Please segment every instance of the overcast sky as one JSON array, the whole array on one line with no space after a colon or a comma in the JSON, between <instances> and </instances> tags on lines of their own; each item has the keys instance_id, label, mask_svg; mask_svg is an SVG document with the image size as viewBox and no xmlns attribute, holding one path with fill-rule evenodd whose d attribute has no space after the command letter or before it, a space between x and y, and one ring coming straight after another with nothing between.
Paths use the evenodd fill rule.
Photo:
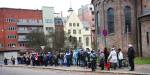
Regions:
<instances>
[{"instance_id":1,"label":"overcast sky","mask_svg":"<svg viewBox=\"0 0 150 75\"><path fill-rule=\"evenodd\" d=\"M0 7L5 7L18 8L33 9L41 9L42 6L50 6L55 7L55 11L58 13L62 11L64 15L65 14L66 15L68 8L69 10L70 4L70 0L0 0ZM71 0L71 5L74 10L77 11L77 9L81 7L81 5L90 4L91 0Z\"/></svg>"}]
</instances>

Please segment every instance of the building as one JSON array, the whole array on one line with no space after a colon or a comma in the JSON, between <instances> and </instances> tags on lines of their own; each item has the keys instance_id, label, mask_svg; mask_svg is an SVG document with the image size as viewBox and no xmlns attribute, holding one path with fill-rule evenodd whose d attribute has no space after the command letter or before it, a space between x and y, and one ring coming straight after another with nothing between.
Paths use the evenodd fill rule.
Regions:
<instances>
[{"instance_id":1,"label":"building","mask_svg":"<svg viewBox=\"0 0 150 75\"><path fill-rule=\"evenodd\" d=\"M55 44L54 45L56 49L60 49L64 48L65 35L64 32L64 25L63 21L62 16L61 17L59 13L57 13L57 16L55 12L56 17L55 15L54 21L55 25Z\"/></svg>"},{"instance_id":2,"label":"building","mask_svg":"<svg viewBox=\"0 0 150 75\"><path fill-rule=\"evenodd\" d=\"M85 29L82 22L81 22L79 18L76 14L75 11L72 10L72 8L69 8L69 17L68 15L67 20L64 26L64 29L65 33L66 33L70 36L75 37L75 38L77 41L77 47L79 48L83 47L82 48L86 49L87 48L91 49L91 41L90 37L91 37L90 29L86 30Z\"/></svg>"},{"instance_id":3,"label":"building","mask_svg":"<svg viewBox=\"0 0 150 75\"><path fill-rule=\"evenodd\" d=\"M140 42L141 48L140 53L141 51L142 56L147 57L149 57L150 53L149 51L150 49L150 1L148 0L146 0L144 1L143 2L142 8L143 10L142 14L139 18L139 28L141 28L139 32L141 33L140 36L141 42L140 40L141 44Z\"/></svg>"},{"instance_id":4,"label":"building","mask_svg":"<svg viewBox=\"0 0 150 75\"><path fill-rule=\"evenodd\" d=\"M142 42L144 42L144 40L140 38L146 37L143 35L140 34L142 33L143 34L143 32L140 26L141 26L139 21L138 20L141 15L143 15L143 13L147 8L149 11L149 7L150 5L149 0L92 0L92 4L94 5L95 21L96 25L96 30L98 42L97 44L99 48L103 48L106 47L110 48L115 46L117 48L121 48L125 53L127 50L128 44L133 44L133 45L135 48L138 55L142 56L143 53L146 57L145 52L148 52L144 50L149 50L150 48L142 45ZM142 28L146 28L144 26L148 27L148 25L143 25ZM149 33L148 29L146 32L148 36ZM148 23L147 21L144 23ZM149 37L148 38L149 41Z\"/></svg>"},{"instance_id":5,"label":"building","mask_svg":"<svg viewBox=\"0 0 150 75\"><path fill-rule=\"evenodd\" d=\"M43 27L45 35L46 34L48 34L48 32L53 32L55 29L54 20L54 16L55 10L54 12L54 7L51 7L43 6L42 9L43 23Z\"/></svg>"},{"instance_id":6,"label":"building","mask_svg":"<svg viewBox=\"0 0 150 75\"><path fill-rule=\"evenodd\" d=\"M79 18L83 24L84 26L87 25L89 25L86 27L89 27L91 31L91 38L90 38L92 42L92 48L95 48L96 46L96 40L95 27L94 13L94 9L93 5L89 4L88 4L84 6L80 6L82 7L78 9L78 14ZM87 23L89 24L86 24ZM85 24L86 25L84 25L84 24Z\"/></svg>"},{"instance_id":7,"label":"building","mask_svg":"<svg viewBox=\"0 0 150 75\"><path fill-rule=\"evenodd\" d=\"M43 28L42 17L42 11L40 10L21 9L9 8L0 8L0 55L1 59L5 57L10 58L12 56L17 57L17 53L20 52L22 52L29 51L28 44L27 45L27 40L25 40L26 36L26 34L30 33L32 30L37 29L41 29Z\"/></svg>"},{"instance_id":8,"label":"building","mask_svg":"<svg viewBox=\"0 0 150 75\"><path fill-rule=\"evenodd\" d=\"M43 19L42 17L43 21L43 29L45 34L48 35L51 33L53 33L55 30L54 17L54 7L50 7L44 6L42 8L42 15ZM49 40L49 44L50 48L53 48L54 47L53 42L55 42L51 39L53 38L49 38L48 42Z\"/></svg>"}]
</instances>

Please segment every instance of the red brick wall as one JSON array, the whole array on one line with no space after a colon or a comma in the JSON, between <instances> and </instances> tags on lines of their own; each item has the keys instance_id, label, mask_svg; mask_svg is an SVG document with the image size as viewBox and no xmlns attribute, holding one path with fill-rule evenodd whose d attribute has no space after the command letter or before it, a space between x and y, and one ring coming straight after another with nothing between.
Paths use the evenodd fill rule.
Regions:
<instances>
[{"instance_id":1,"label":"red brick wall","mask_svg":"<svg viewBox=\"0 0 150 75\"><path fill-rule=\"evenodd\" d=\"M2 32L0 32L0 42L2 42L4 44L5 41L5 48L8 48L8 44L11 43L16 43L16 47L19 47L18 38L17 30L19 29L17 29L14 31L9 31L8 28L10 26L16 26L14 27L18 28L17 23L18 19L36 19L40 20L38 19L42 20L42 11L40 10L35 10L25 9L21 9L7 8L0 8L0 30L4 29L4 31ZM17 36L17 38L15 39L8 39L8 35L11 34L13 34ZM16 22L6 22L7 17L8 18L15 18L16 20Z\"/></svg>"}]
</instances>

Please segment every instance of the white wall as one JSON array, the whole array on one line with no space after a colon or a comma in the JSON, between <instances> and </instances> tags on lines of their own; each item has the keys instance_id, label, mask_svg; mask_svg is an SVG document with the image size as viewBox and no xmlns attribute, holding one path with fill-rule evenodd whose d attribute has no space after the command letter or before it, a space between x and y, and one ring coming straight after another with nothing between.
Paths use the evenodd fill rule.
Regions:
<instances>
[{"instance_id":1,"label":"white wall","mask_svg":"<svg viewBox=\"0 0 150 75\"><path fill-rule=\"evenodd\" d=\"M16 61L15 64L17 64L17 58L18 52L4 52L4 58L7 57L5 58L9 59L8 64L12 63L11 62L11 58L12 56L15 57Z\"/></svg>"},{"instance_id":2,"label":"white wall","mask_svg":"<svg viewBox=\"0 0 150 75\"><path fill-rule=\"evenodd\" d=\"M51 28L55 29L54 20L54 7L48 7L44 6L42 7L42 11L43 15L42 13L43 17L43 29L45 34L47 34L46 27L53 27Z\"/></svg>"},{"instance_id":3,"label":"white wall","mask_svg":"<svg viewBox=\"0 0 150 75\"><path fill-rule=\"evenodd\" d=\"M71 30L71 36L76 37L77 37L78 42L79 41L79 37L83 38L82 39L82 46L85 50L85 48L90 48L91 50L91 35L90 28L87 32L83 27L83 25L79 18L76 14L77 13L73 12L68 16L68 19L64 27L64 30L67 34L69 29ZM89 46L86 46L86 44L85 41L86 43L85 38L87 37L89 37ZM74 28L73 24L72 25L71 27L69 24L69 23L75 23L79 23L79 26L76 25ZM73 34L73 30L76 30L76 34ZM79 30L81 30L81 34L79 34Z\"/></svg>"}]
</instances>

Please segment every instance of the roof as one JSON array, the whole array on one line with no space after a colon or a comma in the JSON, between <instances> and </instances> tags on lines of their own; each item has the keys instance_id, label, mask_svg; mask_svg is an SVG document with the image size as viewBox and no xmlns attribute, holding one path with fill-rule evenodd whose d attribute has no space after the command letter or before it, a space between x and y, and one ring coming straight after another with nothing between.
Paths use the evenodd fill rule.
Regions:
<instances>
[{"instance_id":1,"label":"roof","mask_svg":"<svg viewBox=\"0 0 150 75\"><path fill-rule=\"evenodd\" d=\"M11 8L5 7L1 7L0 9L5 10L20 10L33 11L38 11L42 12L42 10L36 9L28 9L16 8Z\"/></svg>"},{"instance_id":2,"label":"roof","mask_svg":"<svg viewBox=\"0 0 150 75\"><path fill-rule=\"evenodd\" d=\"M55 20L54 21L55 25L63 25L63 21L62 18L57 17L53 19Z\"/></svg>"},{"instance_id":3,"label":"roof","mask_svg":"<svg viewBox=\"0 0 150 75\"><path fill-rule=\"evenodd\" d=\"M143 10L143 14L138 18L142 18L145 17L150 16L150 8L146 8Z\"/></svg>"}]
</instances>

